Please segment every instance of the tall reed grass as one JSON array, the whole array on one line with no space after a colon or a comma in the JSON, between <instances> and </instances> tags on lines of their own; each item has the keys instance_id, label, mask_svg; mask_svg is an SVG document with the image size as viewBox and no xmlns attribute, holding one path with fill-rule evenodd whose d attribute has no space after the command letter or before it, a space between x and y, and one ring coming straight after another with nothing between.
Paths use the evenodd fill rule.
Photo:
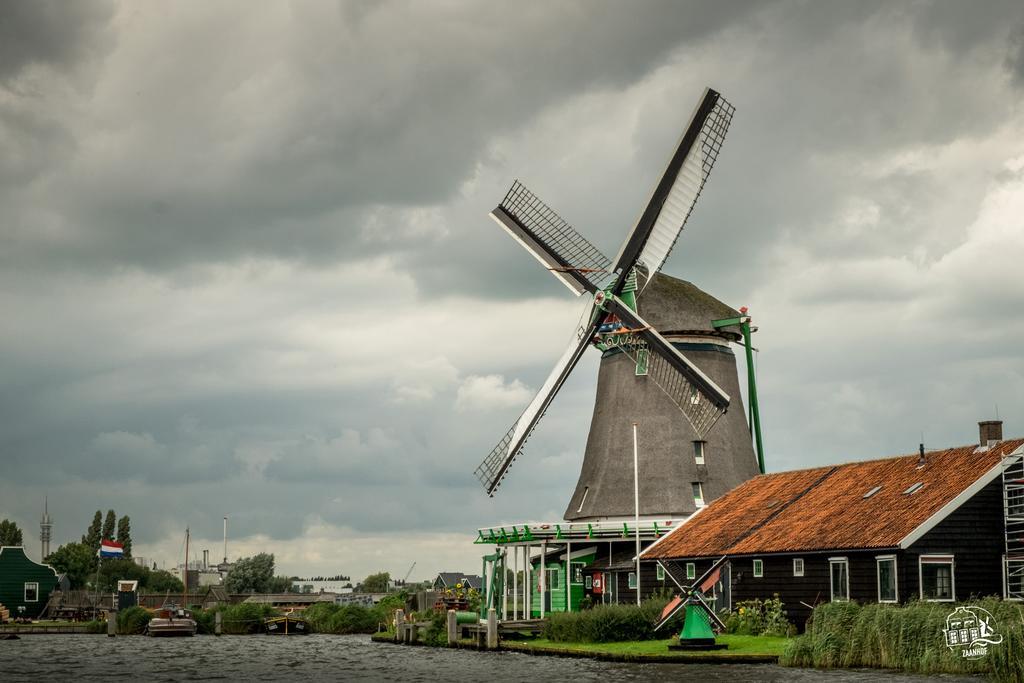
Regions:
<instances>
[{"instance_id":1,"label":"tall reed grass","mask_svg":"<svg viewBox=\"0 0 1024 683\"><path fill-rule=\"evenodd\" d=\"M1020 605L992 598L970 603L984 608L994 615L994 629L1003 636L1003 643L989 646L987 654L980 660L965 660L959 651L947 647L943 630L946 626L946 618L957 606L950 603L912 602L904 606L873 604L861 605L851 602L826 603L815 608L805 634L789 642L780 660L782 665L825 668L847 668L872 667L924 674L968 674L989 673L998 681L1024 683L1024 610Z\"/></svg>"}]
</instances>

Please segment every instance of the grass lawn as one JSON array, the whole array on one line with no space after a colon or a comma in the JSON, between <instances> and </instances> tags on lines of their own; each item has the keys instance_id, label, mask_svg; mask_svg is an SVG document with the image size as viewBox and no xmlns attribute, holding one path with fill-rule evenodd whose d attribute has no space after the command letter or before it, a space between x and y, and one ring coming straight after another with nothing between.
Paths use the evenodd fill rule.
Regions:
<instances>
[{"instance_id":1,"label":"grass lawn","mask_svg":"<svg viewBox=\"0 0 1024 683\"><path fill-rule=\"evenodd\" d=\"M707 660L774 661L782 651L787 640L783 637L730 635L720 635L716 642L729 645L726 650L690 651L668 650L668 644L678 642L675 638L651 641L600 643L565 643L538 639L527 641L503 641L502 646L506 649L549 654L595 655L601 658L635 660Z\"/></svg>"}]
</instances>

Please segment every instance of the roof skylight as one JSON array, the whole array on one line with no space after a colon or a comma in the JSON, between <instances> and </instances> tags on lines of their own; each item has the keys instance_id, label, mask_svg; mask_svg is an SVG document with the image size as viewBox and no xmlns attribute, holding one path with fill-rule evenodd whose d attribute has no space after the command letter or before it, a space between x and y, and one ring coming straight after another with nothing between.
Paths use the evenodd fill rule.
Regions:
<instances>
[{"instance_id":1,"label":"roof skylight","mask_svg":"<svg viewBox=\"0 0 1024 683\"><path fill-rule=\"evenodd\" d=\"M882 486L876 486L867 491L863 496L863 498L866 499L871 497L877 493L882 489Z\"/></svg>"},{"instance_id":2,"label":"roof skylight","mask_svg":"<svg viewBox=\"0 0 1024 683\"><path fill-rule=\"evenodd\" d=\"M923 482L917 482L909 487L909 488L902 493L907 495L912 494L916 492L922 488L924 484Z\"/></svg>"}]
</instances>

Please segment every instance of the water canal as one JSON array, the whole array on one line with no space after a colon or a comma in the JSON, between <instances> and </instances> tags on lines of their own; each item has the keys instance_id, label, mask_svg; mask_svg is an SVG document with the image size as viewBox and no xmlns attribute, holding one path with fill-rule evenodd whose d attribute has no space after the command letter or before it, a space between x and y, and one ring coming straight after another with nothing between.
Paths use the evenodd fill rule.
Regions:
<instances>
[{"instance_id":1,"label":"water canal","mask_svg":"<svg viewBox=\"0 0 1024 683\"><path fill-rule=\"evenodd\" d=\"M156 639L139 636L110 638L92 635L27 635L16 641L0 641L0 669L3 681L44 680L48 681L125 679L151 681L238 680L261 681L320 681L324 680L428 682L439 681L518 681L572 680L578 682L711 680L716 681L825 681L848 682L879 681L925 681L921 676L899 676L879 671L811 671L759 665L625 664L501 653L409 647L372 643L367 636L310 635L305 637L281 638L262 636L204 636L187 639ZM935 680L960 681L973 679L945 677Z\"/></svg>"}]
</instances>

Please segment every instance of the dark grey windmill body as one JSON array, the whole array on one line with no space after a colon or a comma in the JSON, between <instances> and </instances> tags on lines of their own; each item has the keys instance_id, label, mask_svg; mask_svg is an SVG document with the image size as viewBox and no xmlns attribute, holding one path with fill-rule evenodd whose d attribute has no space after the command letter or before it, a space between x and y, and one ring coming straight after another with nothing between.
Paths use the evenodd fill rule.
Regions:
<instances>
[{"instance_id":1,"label":"dark grey windmill body","mask_svg":"<svg viewBox=\"0 0 1024 683\"><path fill-rule=\"evenodd\" d=\"M704 187L731 121L733 108L718 92L706 89L643 212L613 260L605 256L518 181L490 216L575 294L593 297L592 311L532 402L475 471L489 495L494 493L565 380L591 345L603 351L595 410L580 480L565 515L568 520L622 517L632 513L632 422L641 424L643 453L640 480L641 514L680 518L696 509L692 483L699 482L708 501L759 471L742 410L728 410L732 397L739 397L736 363L728 343L740 335L711 325L712 321L741 315L688 283L659 274ZM693 442L707 442L704 466L695 463Z\"/></svg>"},{"instance_id":2,"label":"dark grey windmill body","mask_svg":"<svg viewBox=\"0 0 1024 683\"><path fill-rule=\"evenodd\" d=\"M639 488L640 516L650 518L685 518L697 510L691 484L700 482L704 498L708 503L760 472L744 412L735 404L702 439L687 420L680 418L679 411L646 376L637 376L635 361L616 349L604 352L600 365L594 410L579 480L563 517L573 522L632 517L634 513L633 476L631 423L639 425ZM740 396L737 362L731 346L742 337L734 328L715 329L711 321L741 317L740 313L686 281L658 273L638 299L639 314L730 396ZM701 442L704 464L697 464L695 442Z\"/></svg>"}]
</instances>

